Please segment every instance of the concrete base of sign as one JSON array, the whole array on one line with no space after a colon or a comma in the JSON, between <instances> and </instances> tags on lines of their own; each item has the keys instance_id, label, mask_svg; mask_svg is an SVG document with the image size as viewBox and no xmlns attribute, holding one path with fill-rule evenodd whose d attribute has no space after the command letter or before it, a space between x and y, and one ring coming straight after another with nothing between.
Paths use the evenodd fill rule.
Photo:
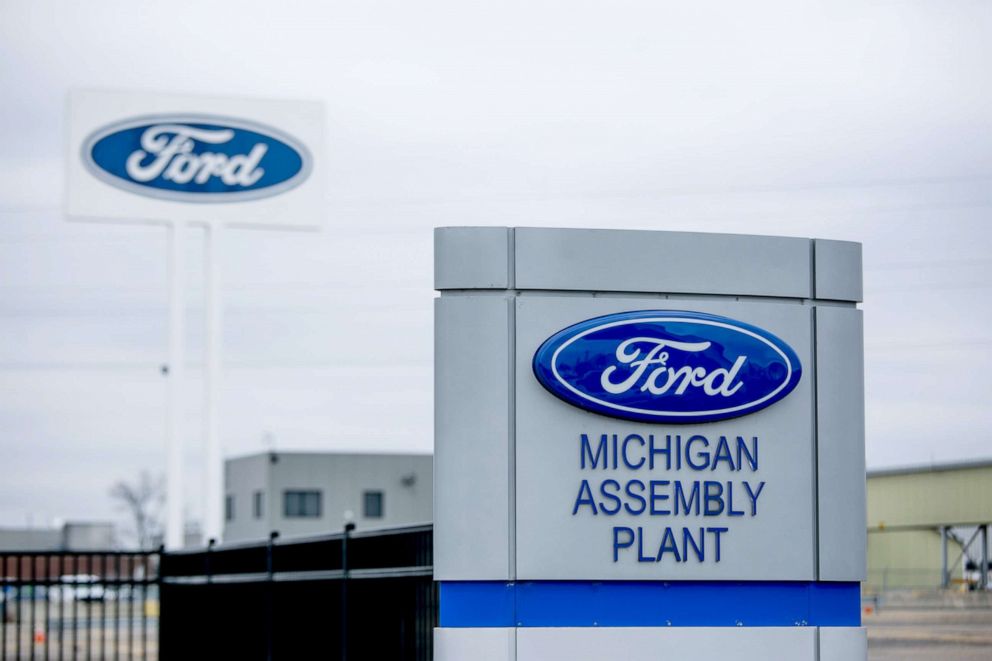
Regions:
<instances>
[{"instance_id":1,"label":"concrete base of sign","mask_svg":"<svg viewBox=\"0 0 992 661\"><path fill-rule=\"evenodd\" d=\"M764 627L738 628L716 627L668 628L604 628L447 628L435 630L435 661L617 661L656 661L661 658L719 661L734 659L738 661L766 661L771 658L791 661L847 661L867 658L866 630L859 627Z\"/></svg>"}]
</instances>

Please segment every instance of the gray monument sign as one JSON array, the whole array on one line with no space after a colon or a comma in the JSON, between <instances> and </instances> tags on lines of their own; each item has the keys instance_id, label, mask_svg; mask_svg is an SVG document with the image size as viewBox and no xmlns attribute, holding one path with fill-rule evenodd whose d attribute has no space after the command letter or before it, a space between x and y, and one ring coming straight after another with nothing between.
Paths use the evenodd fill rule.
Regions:
<instances>
[{"instance_id":1,"label":"gray monument sign","mask_svg":"<svg viewBox=\"0 0 992 661\"><path fill-rule=\"evenodd\" d=\"M436 323L435 576L440 583L441 621L436 636L437 658L536 661L567 659L646 661L657 658L842 660L866 659L864 630L860 627L860 584L866 568L861 250L857 243L797 238L639 231L480 227L454 227L435 230Z\"/></svg>"}]
</instances>

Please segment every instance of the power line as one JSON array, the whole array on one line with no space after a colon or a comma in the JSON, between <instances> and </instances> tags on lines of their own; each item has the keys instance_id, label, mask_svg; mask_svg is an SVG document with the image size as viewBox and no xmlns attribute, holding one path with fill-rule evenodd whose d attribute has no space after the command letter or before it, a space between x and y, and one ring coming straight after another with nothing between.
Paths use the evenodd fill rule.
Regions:
<instances>
[{"instance_id":1,"label":"power line","mask_svg":"<svg viewBox=\"0 0 992 661\"><path fill-rule=\"evenodd\" d=\"M992 265L992 259L988 258L966 258L962 259L949 259L929 260L907 261L899 261L880 264L864 268L865 272L909 269L922 268L949 268Z\"/></svg>"},{"instance_id":2,"label":"power line","mask_svg":"<svg viewBox=\"0 0 992 661\"><path fill-rule=\"evenodd\" d=\"M917 284L909 283L904 285L880 286L867 285L865 289L873 293L882 292L898 292L937 291L963 289L983 289L992 287L992 282L984 282L977 281L973 282L951 283L923 283Z\"/></svg>"},{"instance_id":3,"label":"power line","mask_svg":"<svg viewBox=\"0 0 992 661\"><path fill-rule=\"evenodd\" d=\"M146 371L161 375L165 361L158 362L150 360L147 361L18 361L0 362L0 370L17 371ZM400 367L415 368L429 368L432 364L430 360L409 360L391 361L380 363L358 363L326 359L308 360L302 361L226 361L223 366L226 369L252 370L259 369L380 369ZM203 363L199 361L186 361L185 368L196 370L203 369Z\"/></svg>"},{"instance_id":4,"label":"power line","mask_svg":"<svg viewBox=\"0 0 992 661\"><path fill-rule=\"evenodd\" d=\"M878 342L866 344L865 347L866 352L900 351L910 349L953 349L972 346L980 346L992 344L992 337L988 338L971 338L956 340L946 340L930 342L911 343L889 342Z\"/></svg>"}]
</instances>

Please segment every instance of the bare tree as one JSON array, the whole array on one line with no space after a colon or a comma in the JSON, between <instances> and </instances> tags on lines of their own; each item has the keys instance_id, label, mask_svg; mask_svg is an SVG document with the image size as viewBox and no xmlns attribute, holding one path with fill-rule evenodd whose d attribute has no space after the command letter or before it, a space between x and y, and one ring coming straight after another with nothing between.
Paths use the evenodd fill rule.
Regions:
<instances>
[{"instance_id":1,"label":"bare tree","mask_svg":"<svg viewBox=\"0 0 992 661\"><path fill-rule=\"evenodd\" d=\"M141 471L136 482L132 483L122 480L114 484L110 491L110 496L118 505L119 509L126 511L131 517L138 548L145 549L149 547L156 536L161 530L160 514L164 500L164 479L160 476L154 476L146 471Z\"/></svg>"}]
</instances>

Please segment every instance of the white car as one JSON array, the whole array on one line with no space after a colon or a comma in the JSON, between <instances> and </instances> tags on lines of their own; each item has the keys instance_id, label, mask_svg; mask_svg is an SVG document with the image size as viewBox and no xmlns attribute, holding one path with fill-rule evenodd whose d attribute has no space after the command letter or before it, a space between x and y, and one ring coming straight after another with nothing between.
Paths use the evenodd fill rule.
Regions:
<instances>
[{"instance_id":1,"label":"white car","mask_svg":"<svg viewBox=\"0 0 992 661\"><path fill-rule=\"evenodd\" d=\"M53 601L103 601L106 597L106 591L98 576L90 574L61 575L59 584L51 586L49 594Z\"/></svg>"}]
</instances>

